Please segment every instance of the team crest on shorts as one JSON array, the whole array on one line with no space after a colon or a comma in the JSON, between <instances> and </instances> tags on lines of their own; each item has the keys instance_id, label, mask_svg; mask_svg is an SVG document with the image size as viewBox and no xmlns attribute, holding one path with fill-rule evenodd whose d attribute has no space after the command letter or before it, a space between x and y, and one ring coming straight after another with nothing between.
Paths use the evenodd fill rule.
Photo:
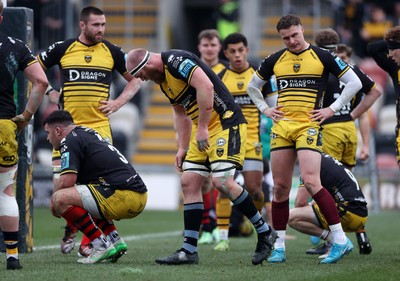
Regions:
<instances>
[{"instance_id":1,"label":"team crest on shorts","mask_svg":"<svg viewBox=\"0 0 400 281\"><path fill-rule=\"evenodd\" d=\"M293 65L293 68L294 72L297 72L295 73L299 72L301 65L296 63L296 64Z\"/></svg>"},{"instance_id":2,"label":"team crest on shorts","mask_svg":"<svg viewBox=\"0 0 400 281\"><path fill-rule=\"evenodd\" d=\"M222 148L217 148L216 153L218 157L222 157L224 153L224 149Z\"/></svg>"},{"instance_id":3,"label":"team crest on shorts","mask_svg":"<svg viewBox=\"0 0 400 281\"><path fill-rule=\"evenodd\" d=\"M92 59L92 56L90 55L85 55L85 61L88 63L90 63Z\"/></svg>"},{"instance_id":4,"label":"team crest on shorts","mask_svg":"<svg viewBox=\"0 0 400 281\"><path fill-rule=\"evenodd\" d=\"M310 145L313 143L314 139L311 137L307 137L307 144Z\"/></svg>"},{"instance_id":5,"label":"team crest on shorts","mask_svg":"<svg viewBox=\"0 0 400 281\"><path fill-rule=\"evenodd\" d=\"M255 142L255 151L256 155L260 155L261 153L261 143L257 142L256 144Z\"/></svg>"}]
</instances>

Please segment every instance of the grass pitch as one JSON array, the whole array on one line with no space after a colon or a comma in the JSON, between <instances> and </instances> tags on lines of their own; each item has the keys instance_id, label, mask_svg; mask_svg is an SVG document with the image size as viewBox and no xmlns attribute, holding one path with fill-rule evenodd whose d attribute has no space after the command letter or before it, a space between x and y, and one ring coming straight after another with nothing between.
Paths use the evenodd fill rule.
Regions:
<instances>
[{"instance_id":1,"label":"grass pitch","mask_svg":"<svg viewBox=\"0 0 400 281\"><path fill-rule=\"evenodd\" d=\"M289 280L298 281L363 280L400 280L400 241L398 237L400 232L399 211L385 211L375 214L371 214L366 227L373 249L370 255L359 255L355 234L348 234L355 247L354 252L342 259L339 263L332 265L319 265L317 256L305 255L305 250L312 247L309 237L288 228L288 234L295 236L295 239L287 241L287 261L283 264L269 264L264 262L262 266L252 266L251 259L256 243L255 236L247 238L231 238L229 252L215 252L212 245L199 245L200 264L196 265L174 266L161 266L154 263L155 258L171 254L181 246L182 240L183 216L182 211L144 211L138 218L116 222L120 234L128 244L128 253L115 264L105 263L90 265L77 264L77 249L67 256L60 253L59 242L63 234L64 220L52 217L47 208L35 208L34 213L34 252L20 256L23 269L19 271L5 271L5 254L0 255L1 280L43 281L48 280L78 281L105 280L115 281L124 280L168 281L189 280L198 281L215 280L271 280L278 281Z\"/></svg>"}]
</instances>

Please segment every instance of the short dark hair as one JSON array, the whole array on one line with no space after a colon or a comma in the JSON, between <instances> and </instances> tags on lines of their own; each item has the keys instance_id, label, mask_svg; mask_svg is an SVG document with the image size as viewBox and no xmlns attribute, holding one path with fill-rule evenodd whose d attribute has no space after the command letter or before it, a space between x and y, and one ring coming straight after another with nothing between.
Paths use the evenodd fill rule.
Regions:
<instances>
[{"instance_id":1,"label":"short dark hair","mask_svg":"<svg viewBox=\"0 0 400 281\"><path fill-rule=\"evenodd\" d=\"M92 6L88 6L84 8L83 8L80 14L80 21L87 23L88 20L91 14L98 15L104 15L104 12L100 9L96 7Z\"/></svg>"},{"instance_id":2,"label":"short dark hair","mask_svg":"<svg viewBox=\"0 0 400 281\"><path fill-rule=\"evenodd\" d=\"M344 44L338 44L336 49L335 53L341 53L345 52L348 57L350 58L352 56L353 50L352 48Z\"/></svg>"},{"instance_id":3,"label":"short dark hair","mask_svg":"<svg viewBox=\"0 0 400 281\"><path fill-rule=\"evenodd\" d=\"M43 126L47 125L45 124L51 125L58 124L62 124L65 126L67 126L74 123L73 117L72 116L68 111L64 110L56 110L49 114L47 118L43 121Z\"/></svg>"},{"instance_id":4,"label":"short dark hair","mask_svg":"<svg viewBox=\"0 0 400 281\"><path fill-rule=\"evenodd\" d=\"M227 49L229 44L236 44L242 42L246 48L248 45L247 38L241 33L235 32L237 33L232 33L227 36L223 41L223 49L225 50Z\"/></svg>"},{"instance_id":5,"label":"short dark hair","mask_svg":"<svg viewBox=\"0 0 400 281\"><path fill-rule=\"evenodd\" d=\"M335 49L336 47L340 42L340 38L337 32L331 28L324 28L326 29L321 29L316 32L315 37L315 42L317 46L322 48L329 49Z\"/></svg>"},{"instance_id":6,"label":"short dark hair","mask_svg":"<svg viewBox=\"0 0 400 281\"><path fill-rule=\"evenodd\" d=\"M291 27L291 26L295 26L302 25L301 21L299 17L293 14L289 14L287 15L282 17L278 22L276 27L278 32L282 29L287 29Z\"/></svg>"}]
</instances>

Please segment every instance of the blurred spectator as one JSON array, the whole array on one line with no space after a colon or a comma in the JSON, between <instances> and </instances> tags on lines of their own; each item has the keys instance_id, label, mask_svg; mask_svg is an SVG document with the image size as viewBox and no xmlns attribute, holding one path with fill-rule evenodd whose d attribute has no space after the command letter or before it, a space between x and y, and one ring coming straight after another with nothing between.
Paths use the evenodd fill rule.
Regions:
<instances>
[{"instance_id":1,"label":"blurred spectator","mask_svg":"<svg viewBox=\"0 0 400 281\"><path fill-rule=\"evenodd\" d=\"M394 17L393 21L394 25L400 25L400 2L396 2L395 4L394 2L393 9L393 19Z\"/></svg>"},{"instance_id":2,"label":"blurred spectator","mask_svg":"<svg viewBox=\"0 0 400 281\"><path fill-rule=\"evenodd\" d=\"M68 1L54 0L14 0L9 2L9 6L18 7L26 7L32 9L34 12L34 32L35 42L34 51L36 52L44 47L48 46L50 42L64 40L65 34L64 30L65 6L69 4Z\"/></svg>"},{"instance_id":3,"label":"blurred spectator","mask_svg":"<svg viewBox=\"0 0 400 281\"><path fill-rule=\"evenodd\" d=\"M341 42L347 45L352 46L356 54L358 55L358 42L360 42L360 36L359 31L361 30L364 16L364 5L363 0L344 0L343 8L338 11L338 21L337 32L340 34ZM361 48L365 48L362 45Z\"/></svg>"},{"instance_id":4,"label":"blurred spectator","mask_svg":"<svg viewBox=\"0 0 400 281\"><path fill-rule=\"evenodd\" d=\"M221 40L222 40L228 35L232 33L238 32L240 31L239 18L239 5L237 0L220 0L220 4L218 9L216 13L216 18L217 30L219 31Z\"/></svg>"},{"instance_id":5,"label":"blurred spectator","mask_svg":"<svg viewBox=\"0 0 400 281\"><path fill-rule=\"evenodd\" d=\"M367 55L366 45L370 42L382 39L387 30L393 26L393 22L387 18L387 14L383 8L379 6L374 4L370 4L367 8L368 13L366 19L363 23L362 29L360 31L360 35L362 40L359 45L358 56L362 57L368 56Z\"/></svg>"}]
</instances>

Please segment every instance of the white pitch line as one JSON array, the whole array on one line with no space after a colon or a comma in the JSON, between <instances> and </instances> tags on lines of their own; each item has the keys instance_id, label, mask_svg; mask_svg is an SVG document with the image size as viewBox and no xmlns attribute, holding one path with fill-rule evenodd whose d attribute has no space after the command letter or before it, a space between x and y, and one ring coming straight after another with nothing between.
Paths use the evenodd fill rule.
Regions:
<instances>
[{"instance_id":1,"label":"white pitch line","mask_svg":"<svg viewBox=\"0 0 400 281\"><path fill-rule=\"evenodd\" d=\"M147 239L160 238L172 237L175 236L182 235L182 231L174 231L172 232L153 233L149 233L140 235L123 236L124 241L131 241ZM61 246L59 244L57 245L49 245L33 247L33 251L41 251L46 250L57 249Z\"/></svg>"}]
</instances>

